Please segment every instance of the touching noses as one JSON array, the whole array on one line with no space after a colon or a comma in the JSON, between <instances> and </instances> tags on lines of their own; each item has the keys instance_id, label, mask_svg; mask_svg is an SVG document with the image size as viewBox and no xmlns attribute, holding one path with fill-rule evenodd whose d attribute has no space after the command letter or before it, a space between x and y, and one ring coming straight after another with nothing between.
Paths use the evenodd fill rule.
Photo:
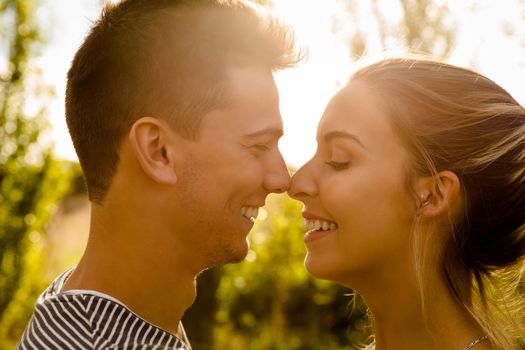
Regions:
<instances>
[{"instance_id":1,"label":"touching noses","mask_svg":"<svg viewBox=\"0 0 525 350\"><path fill-rule=\"evenodd\" d=\"M290 187L288 191L289 196L297 200L302 200L307 197L311 197L317 195L317 187L312 175L312 170L309 162L308 162L295 172L291 179L291 183Z\"/></svg>"},{"instance_id":2,"label":"touching noses","mask_svg":"<svg viewBox=\"0 0 525 350\"><path fill-rule=\"evenodd\" d=\"M266 174L264 186L267 190L272 193L282 193L288 190L290 186L290 175L287 168L286 164L283 158L279 152L279 156L274 158L274 159L268 166L268 170Z\"/></svg>"}]
</instances>

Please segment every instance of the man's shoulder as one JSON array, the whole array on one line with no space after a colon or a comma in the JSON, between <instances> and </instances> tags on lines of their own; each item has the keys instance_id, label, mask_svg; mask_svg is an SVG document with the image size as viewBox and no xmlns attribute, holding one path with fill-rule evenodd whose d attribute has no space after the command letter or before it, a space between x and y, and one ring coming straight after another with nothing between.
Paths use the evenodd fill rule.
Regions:
<instances>
[{"instance_id":1,"label":"man's shoulder","mask_svg":"<svg viewBox=\"0 0 525 350\"><path fill-rule=\"evenodd\" d=\"M36 302L34 312L16 349L39 349L43 348L62 349L94 349L95 330L90 316L87 312L89 298L81 295L50 295L48 288L40 297Z\"/></svg>"},{"instance_id":2,"label":"man's shoulder","mask_svg":"<svg viewBox=\"0 0 525 350\"><path fill-rule=\"evenodd\" d=\"M93 291L73 291L61 292L53 291L54 283L40 296L36 303L34 313L16 349L38 349L42 348L65 349L174 349L190 349L185 343L171 334L145 321L117 300L109 296Z\"/></svg>"},{"instance_id":3,"label":"man's shoulder","mask_svg":"<svg viewBox=\"0 0 525 350\"><path fill-rule=\"evenodd\" d=\"M49 322L55 322L75 324L83 327L85 332L96 332L98 324L111 320L113 315L106 312L109 310L124 309L124 307L104 297L85 293L77 293L73 294L67 293L60 293L58 294L39 298L35 305L34 315L41 315L43 319Z\"/></svg>"}]
</instances>

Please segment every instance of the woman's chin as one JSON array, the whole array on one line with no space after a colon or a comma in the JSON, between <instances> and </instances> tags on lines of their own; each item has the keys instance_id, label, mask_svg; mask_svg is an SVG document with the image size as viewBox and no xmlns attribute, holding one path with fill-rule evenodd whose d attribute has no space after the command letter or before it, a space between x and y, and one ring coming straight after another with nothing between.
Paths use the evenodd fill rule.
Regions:
<instances>
[{"instance_id":1,"label":"woman's chin","mask_svg":"<svg viewBox=\"0 0 525 350\"><path fill-rule=\"evenodd\" d=\"M350 282L354 280L355 272L350 265L348 267L348 261L339 261L336 259L324 256L322 257L308 252L305 258L304 263L305 268L312 277L319 279L331 281L349 288Z\"/></svg>"},{"instance_id":2,"label":"woman's chin","mask_svg":"<svg viewBox=\"0 0 525 350\"><path fill-rule=\"evenodd\" d=\"M333 274L326 261L322 261L325 259L320 259L316 257L312 256L313 255L307 252L304 263L305 268L311 276L320 279L328 280L332 280L329 276Z\"/></svg>"}]
</instances>

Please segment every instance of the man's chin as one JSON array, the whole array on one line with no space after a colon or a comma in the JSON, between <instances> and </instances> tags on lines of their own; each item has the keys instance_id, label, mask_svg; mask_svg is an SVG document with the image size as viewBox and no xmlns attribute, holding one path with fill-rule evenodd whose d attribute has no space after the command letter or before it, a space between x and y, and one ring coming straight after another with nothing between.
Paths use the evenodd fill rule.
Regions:
<instances>
[{"instance_id":1,"label":"man's chin","mask_svg":"<svg viewBox=\"0 0 525 350\"><path fill-rule=\"evenodd\" d=\"M234 247L230 246L222 250L222 254L215 254L215 258L210 260L210 267L215 267L228 264L240 263L245 259L248 253L249 249L249 243L246 239L243 243L238 246Z\"/></svg>"}]
</instances>

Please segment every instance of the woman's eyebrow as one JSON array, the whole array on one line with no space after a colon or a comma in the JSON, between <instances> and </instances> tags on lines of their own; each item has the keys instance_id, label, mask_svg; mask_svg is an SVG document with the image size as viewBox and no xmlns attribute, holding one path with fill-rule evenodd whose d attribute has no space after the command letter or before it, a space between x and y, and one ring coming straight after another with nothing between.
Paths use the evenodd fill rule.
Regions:
<instances>
[{"instance_id":1,"label":"woman's eyebrow","mask_svg":"<svg viewBox=\"0 0 525 350\"><path fill-rule=\"evenodd\" d=\"M332 131L330 131L324 134L323 138L325 143L327 143L334 140L339 138L348 139L353 141L359 145L364 149L366 149L362 142L360 140L357 136L346 131L336 130Z\"/></svg>"}]
</instances>

